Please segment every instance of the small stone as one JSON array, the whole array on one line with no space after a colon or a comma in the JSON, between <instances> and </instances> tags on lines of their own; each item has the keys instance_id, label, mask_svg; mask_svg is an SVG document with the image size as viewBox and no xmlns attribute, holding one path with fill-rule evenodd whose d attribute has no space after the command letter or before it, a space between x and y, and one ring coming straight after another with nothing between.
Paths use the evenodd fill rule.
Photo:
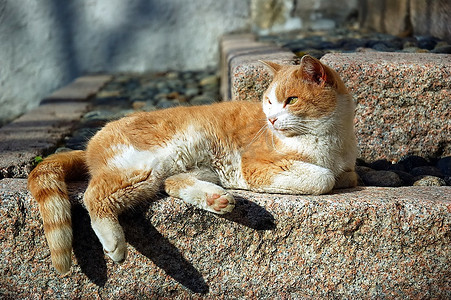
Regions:
<instances>
[{"instance_id":1,"label":"small stone","mask_svg":"<svg viewBox=\"0 0 451 300\"><path fill-rule=\"evenodd\" d=\"M86 113L81 120L83 126L91 128L100 127L104 126L105 123L114 119L114 113L104 110L97 110Z\"/></svg>"},{"instance_id":2,"label":"small stone","mask_svg":"<svg viewBox=\"0 0 451 300\"><path fill-rule=\"evenodd\" d=\"M413 186L446 186L446 181L438 177L432 176L425 176L421 178L416 180L413 184Z\"/></svg>"},{"instance_id":3,"label":"small stone","mask_svg":"<svg viewBox=\"0 0 451 300\"><path fill-rule=\"evenodd\" d=\"M380 159L373 162L369 165L369 167L375 170L388 170L392 164L386 160L384 159Z\"/></svg>"},{"instance_id":4,"label":"small stone","mask_svg":"<svg viewBox=\"0 0 451 300\"><path fill-rule=\"evenodd\" d=\"M132 104L133 109L138 110L140 110L146 106L146 102L144 101L134 101Z\"/></svg>"},{"instance_id":5,"label":"small stone","mask_svg":"<svg viewBox=\"0 0 451 300\"><path fill-rule=\"evenodd\" d=\"M451 45L446 45L448 46L437 47L430 51L432 53L449 54L451 54Z\"/></svg>"},{"instance_id":6,"label":"small stone","mask_svg":"<svg viewBox=\"0 0 451 300\"><path fill-rule=\"evenodd\" d=\"M200 82L199 83L201 86L214 85L216 86L218 83L218 77L215 75L212 75L202 78Z\"/></svg>"},{"instance_id":7,"label":"small stone","mask_svg":"<svg viewBox=\"0 0 451 300\"><path fill-rule=\"evenodd\" d=\"M404 171L405 173L406 169L405 166L402 164L397 163L395 164L391 164L389 168L388 169L388 170L393 171Z\"/></svg>"},{"instance_id":8,"label":"small stone","mask_svg":"<svg viewBox=\"0 0 451 300\"><path fill-rule=\"evenodd\" d=\"M174 100L162 99L156 104L156 108L162 109L174 107L178 105L179 104L178 101Z\"/></svg>"},{"instance_id":9,"label":"small stone","mask_svg":"<svg viewBox=\"0 0 451 300\"><path fill-rule=\"evenodd\" d=\"M188 97L193 97L199 94L199 90L196 86L195 88L188 88L184 91L184 95L186 95Z\"/></svg>"},{"instance_id":10,"label":"small stone","mask_svg":"<svg viewBox=\"0 0 451 300\"><path fill-rule=\"evenodd\" d=\"M403 183L399 176L395 173L390 171L371 171L364 174L363 173L362 179L365 184L365 185L369 186L390 187L397 187L402 186Z\"/></svg>"},{"instance_id":11,"label":"small stone","mask_svg":"<svg viewBox=\"0 0 451 300\"><path fill-rule=\"evenodd\" d=\"M431 36L421 36L417 37L418 42L417 44L419 48L430 50L434 49L437 43L437 39Z\"/></svg>"},{"instance_id":12,"label":"small stone","mask_svg":"<svg viewBox=\"0 0 451 300\"><path fill-rule=\"evenodd\" d=\"M375 170L371 168L366 166L357 166L356 165L355 170L360 177L361 177L365 174L369 172L373 171Z\"/></svg>"},{"instance_id":13,"label":"small stone","mask_svg":"<svg viewBox=\"0 0 451 300\"><path fill-rule=\"evenodd\" d=\"M326 51L314 49L308 49L306 50L301 51L294 53L298 56L301 57L305 55L309 55L314 57L318 59L319 59L326 54Z\"/></svg>"},{"instance_id":14,"label":"small stone","mask_svg":"<svg viewBox=\"0 0 451 300\"><path fill-rule=\"evenodd\" d=\"M414 168L410 171L410 174L416 177L417 176L428 175L438 177L443 177L443 173L437 168L433 166L422 166Z\"/></svg>"},{"instance_id":15,"label":"small stone","mask_svg":"<svg viewBox=\"0 0 451 300\"><path fill-rule=\"evenodd\" d=\"M356 161L356 166L364 166L369 167L369 164L364 160L360 158L357 158Z\"/></svg>"},{"instance_id":16,"label":"small stone","mask_svg":"<svg viewBox=\"0 0 451 300\"><path fill-rule=\"evenodd\" d=\"M166 95L168 99L175 99L179 98L180 94L179 93L174 91L175 92L172 92Z\"/></svg>"},{"instance_id":17,"label":"small stone","mask_svg":"<svg viewBox=\"0 0 451 300\"><path fill-rule=\"evenodd\" d=\"M56 149L54 153L57 154L55 153L59 153L72 151L75 150L67 147L66 147L60 147Z\"/></svg>"},{"instance_id":18,"label":"small stone","mask_svg":"<svg viewBox=\"0 0 451 300\"><path fill-rule=\"evenodd\" d=\"M451 156L447 156L440 159L438 161L436 165L439 170L445 175L447 176L451 176Z\"/></svg>"},{"instance_id":19,"label":"small stone","mask_svg":"<svg viewBox=\"0 0 451 300\"><path fill-rule=\"evenodd\" d=\"M177 79L179 76L180 75L176 72L169 72L166 74L166 78L171 79Z\"/></svg>"},{"instance_id":20,"label":"small stone","mask_svg":"<svg viewBox=\"0 0 451 300\"><path fill-rule=\"evenodd\" d=\"M98 93L96 95L97 98L106 98L115 97L119 97L121 93L117 90L107 90L105 91L101 91Z\"/></svg>"},{"instance_id":21,"label":"small stone","mask_svg":"<svg viewBox=\"0 0 451 300\"><path fill-rule=\"evenodd\" d=\"M205 95L200 95L191 99L190 104L195 105L202 105L211 104L215 102L213 98Z\"/></svg>"},{"instance_id":22,"label":"small stone","mask_svg":"<svg viewBox=\"0 0 451 300\"><path fill-rule=\"evenodd\" d=\"M164 81L160 81L156 83L156 85L157 89L161 91L165 89L167 89L167 83Z\"/></svg>"},{"instance_id":23,"label":"small stone","mask_svg":"<svg viewBox=\"0 0 451 300\"><path fill-rule=\"evenodd\" d=\"M377 51L386 52L391 52L395 51L395 49L386 45L386 43L377 43L373 45L372 48L373 49Z\"/></svg>"},{"instance_id":24,"label":"small stone","mask_svg":"<svg viewBox=\"0 0 451 300\"><path fill-rule=\"evenodd\" d=\"M400 170L389 170L397 174L402 181L404 186L410 186L413 184L414 180L414 176L404 171Z\"/></svg>"},{"instance_id":25,"label":"small stone","mask_svg":"<svg viewBox=\"0 0 451 300\"><path fill-rule=\"evenodd\" d=\"M425 166L429 165L429 164L426 159L423 158L419 156L414 155L410 155L402 158L401 159L398 163L404 165L406 171L408 172L414 168L416 167Z\"/></svg>"}]
</instances>

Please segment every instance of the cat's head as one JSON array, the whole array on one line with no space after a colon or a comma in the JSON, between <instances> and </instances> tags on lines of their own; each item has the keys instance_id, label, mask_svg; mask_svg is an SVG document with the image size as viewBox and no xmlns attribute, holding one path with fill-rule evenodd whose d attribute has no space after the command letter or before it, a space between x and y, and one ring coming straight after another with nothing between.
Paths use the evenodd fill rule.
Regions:
<instances>
[{"instance_id":1,"label":"cat's head","mask_svg":"<svg viewBox=\"0 0 451 300\"><path fill-rule=\"evenodd\" d=\"M339 95L348 95L347 90L337 73L313 57L306 55L301 60L301 65L280 65L272 62L262 61L272 72L274 76L273 80L266 91L263 96L263 109L267 118L268 126L272 129L286 136L292 136L304 134L314 130L313 126L332 115L336 109Z\"/></svg>"}]
</instances>

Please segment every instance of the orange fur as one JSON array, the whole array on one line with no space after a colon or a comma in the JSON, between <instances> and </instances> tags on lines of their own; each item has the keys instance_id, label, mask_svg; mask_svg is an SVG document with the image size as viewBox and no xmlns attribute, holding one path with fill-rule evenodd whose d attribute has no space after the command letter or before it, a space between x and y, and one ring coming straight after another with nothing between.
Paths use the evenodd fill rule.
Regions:
<instances>
[{"instance_id":1,"label":"orange fur","mask_svg":"<svg viewBox=\"0 0 451 300\"><path fill-rule=\"evenodd\" d=\"M69 271L72 238L70 208L65 181L81 172L89 171L90 181L84 196L84 202L90 214L92 226L107 253L115 262L122 262L126 255L125 236L118 222L118 214L138 203L150 199L163 188L170 195L212 212L221 214L231 211L235 204L234 197L223 188L245 189L262 192L317 194L330 192L334 185L345 187L354 185L355 139L353 132L353 102L339 76L332 70L312 57L304 57L300 66L283 66L269 62L264 63L275 73L273 81L264 95L262 103L238 102L227 102L199 107L178 107L159 111L138 113L108 124L91 139L86 150L52 155L38 165L29 176L29 189L38 202L54 266L60 273ZM289 97L296 97L297 101L289 102Z\"/></svg>"}]
</instances>

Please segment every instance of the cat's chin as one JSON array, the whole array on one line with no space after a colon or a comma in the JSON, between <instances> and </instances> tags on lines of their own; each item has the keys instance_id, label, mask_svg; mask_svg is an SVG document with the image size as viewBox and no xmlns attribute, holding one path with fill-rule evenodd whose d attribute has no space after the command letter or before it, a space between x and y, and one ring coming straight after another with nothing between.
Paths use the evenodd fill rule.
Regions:
<instances>
[{"instance_id":1,"label":"cat's chin","mask_svg":"<svg viewBox=\"0 0 451 300\"><path fill-rule=\"evenodd\" d=\"M273 130L277 133L286 137L293 137L299 135L298 133L288 129L277 129L273 128Z\"/></svg>"}]
</instances>

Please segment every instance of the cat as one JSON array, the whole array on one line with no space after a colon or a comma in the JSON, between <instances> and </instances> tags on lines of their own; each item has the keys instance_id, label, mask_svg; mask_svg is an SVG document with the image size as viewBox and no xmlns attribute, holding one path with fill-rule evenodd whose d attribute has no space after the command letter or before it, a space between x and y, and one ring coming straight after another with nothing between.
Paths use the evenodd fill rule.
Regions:
<instances>
[{"instance_id":1,"label":"cat","mask_svg":"<svg viewBox=\"0 0 451 300\"><path fill-rule=\"evenodd\" d=\"M355 106L351 96L337 73L311 56L303 56L300 65L283 66L272 62L263 62L273 74L273 79L260 102L230 101L203 106L179 107L151 112L139 112L107 124L90 140L85 151L79 150L54 154L43 160L29 175L27 186L38 203L53 264L58 272L64 274L70 270L72 243L71 209L65 182L81 176L90 179L83 200L91 219L91 225L106 253L114 262L123 262L127 252L123 229L118 221L118 215L128 208L152 198L161 190L172 196L205 210L218 214L231 212L235 205L234 197L225 189L241 189L266 193L308 194L317 195L330 192L334 188L354 187L358 181L354 169L357 149L353 122Z\"/></svg>"}]
</instances>

